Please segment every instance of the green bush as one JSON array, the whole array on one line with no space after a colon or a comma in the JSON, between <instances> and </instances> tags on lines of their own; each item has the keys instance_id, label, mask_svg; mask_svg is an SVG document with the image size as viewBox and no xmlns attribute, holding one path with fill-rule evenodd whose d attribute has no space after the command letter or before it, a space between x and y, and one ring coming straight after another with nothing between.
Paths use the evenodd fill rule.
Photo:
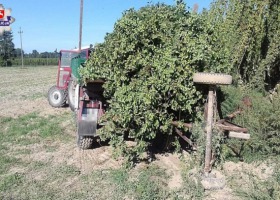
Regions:
<instances>
[{"instance_id":1,"label":"green bush","mask_svg":"<svg viewBox=\"0 0 280 200\"><path fill-rule=\"evenodd\" d=\"M114 31L106 36L104 43L97 45L95 51L91 56L85 67L81 71L84 81L102 78L106 79L105 88L105 96L110 105L103 119L109 122L101 131L101 138L110 140L112 145L118 148L120 153L127 153L137 157L146 149L150 141L160 134L171 134L173 129L170 122L174 120L184 122L195 121L197 113L195 109L201 97L199 93L193 85L192 76L194 72L211 70L211 61L215 56L208 43L209 32L199 14L188 12L184 4L180 3L175 6L160 4L146 6L137 11L133 9L124 12L123 17L117 21L114 27ZM125 133L135 138L137 145L132 149L125 147L124 138Z\"/></svg>"},{"instance_id":2,"label":"green bush","mask_svg":"<svg viewBox=\"0 0 280 200\"><path fill-rule=\"evenodd\" d=\"M250 140L246 141L241 141L234 139L228 140L228 144L241 152L239 156L243 156L245 159L250 160L255 159L261 157L266 157L269 155L273 156L275 155L279 155L280 151L280 107L279 103L280 99L280 94L275 94L272 101L268 96L246 87L228 87L223 89L226 95L225 101L222 104L223 110L228 111L227 114L235 110L239 107L244 110L242 114L236 117L233 121L238 124L244 127L248 128L249 132L251 136ZM252 102L252 107L246 107L241 103L241 99L246 96L250 98Z\"/></svg>"}]
</instances>

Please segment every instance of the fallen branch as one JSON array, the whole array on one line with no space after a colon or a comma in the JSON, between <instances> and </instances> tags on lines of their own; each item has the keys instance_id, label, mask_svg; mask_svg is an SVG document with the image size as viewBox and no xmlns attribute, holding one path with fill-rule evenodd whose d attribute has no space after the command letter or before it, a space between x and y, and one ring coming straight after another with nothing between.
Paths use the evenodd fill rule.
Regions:
<instances>
[{"instance_id":1,"label":"fallen branch","mask_svg":"<svg viewBox=\"0 0 280 200\"><path fill-rule=\"evenodd\" d=\"M184 136L182 132L176 128L175 127L175 132L184 140L191 146L193 147L194 146L192 141L188 138L185 136Z\"/></svg>"},{"instance_id":2,"label":"fallen branch","mask_svg":"<svg viewBox=\"0 0 280 200\"><path fill-rule=\"evenodd\" d=\"M192 123L182 123L183 126L187 128L192 128ZM173 121L172 120L171 124L177 127L179 127L180 123L181 122Z\"/></svg>"},{"instance_id":3,"label":"fallen branch","mask_svg":"<svg viewBox=\"0 0 280 200\"><path fill-rule=\"evenodd\" d=\"M230 131L240 132L247 133L248 131L248 129L246 128L241 127L235 124L229 122L224 119L220 120L219 120L216 125L219 128L223 130Z\"/></svg>"}]
</instances>

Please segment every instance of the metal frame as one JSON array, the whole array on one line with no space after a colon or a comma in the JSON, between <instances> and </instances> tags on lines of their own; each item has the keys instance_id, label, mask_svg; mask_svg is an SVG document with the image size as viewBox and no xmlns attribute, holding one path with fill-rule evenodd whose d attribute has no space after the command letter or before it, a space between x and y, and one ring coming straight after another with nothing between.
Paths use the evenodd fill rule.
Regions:
<instances>
[{"instance_id":1,"label":"metal frame","mask_svg":"<svg viewBox=\"0 0 280 200\"><path fill-rule=\"evenodd\" d=\"M102 101L96 100L92 100L90 96L87 93L86 88L83 88L83 86L76 86L79 87L79 91L75 94L80 96L79 97L74 99L76 99L80 102L78 102L77 115L78 128L77 133L80 136L90 136L94 137L97 136L97 132L98 126L99 126L98 121L103 114L105 113L105 109L103 104ZM95 82L100 83L100 80Z\"/></svg>"}]
</instances>

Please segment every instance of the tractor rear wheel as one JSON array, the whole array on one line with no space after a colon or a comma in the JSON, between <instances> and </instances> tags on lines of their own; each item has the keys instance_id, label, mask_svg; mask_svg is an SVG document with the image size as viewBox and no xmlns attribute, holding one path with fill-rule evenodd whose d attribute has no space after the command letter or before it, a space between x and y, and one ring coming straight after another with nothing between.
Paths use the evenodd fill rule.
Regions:
<instances>
[{"instance_id":1,"label":"tractor rear wheel","mask_svg":"<svg viewBox=\"0 0 280 200\"><path fill-rule=\"evenodd\" d=\"M58 89L55 85L51 87L48 92L48 100L49 104L53 107L62 107L66 105L66 99L67 97L66 90Z\"/></svg>"},{"instance_id":2,"label":"tractor rear wheel","mask_svg":"<svg viewBox=\"0 0 280 200\"><path fill-rule=\"evenodd\" d=\"M87 136L77 136L77 139L78 147L83 150L90 149L93 145L93 141L94 141L93 137Z\"/></svg>"}]
</instances>

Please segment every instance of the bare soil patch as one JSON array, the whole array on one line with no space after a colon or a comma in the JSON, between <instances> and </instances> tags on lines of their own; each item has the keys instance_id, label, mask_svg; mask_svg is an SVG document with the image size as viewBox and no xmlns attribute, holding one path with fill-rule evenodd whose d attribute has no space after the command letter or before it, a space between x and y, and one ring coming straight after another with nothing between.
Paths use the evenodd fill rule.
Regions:
<instances>
[{"instance_id":1,"label":"bare soil patch","mask_svg":"<svg viewBox=\"0 0 280 200\"><path fill-rule=\"evenodd\" d=\"M168 182L168 187L171 189L177 189L181 187L183 182L181 174L182 168L183 163L182 162L180 159L178 154L174 154L166 153L167 154L157 155L156 154L156 159L155 164L165 169L166 169L167 174L170 176L170 180Z\"/></svg>"}]
</instances>

